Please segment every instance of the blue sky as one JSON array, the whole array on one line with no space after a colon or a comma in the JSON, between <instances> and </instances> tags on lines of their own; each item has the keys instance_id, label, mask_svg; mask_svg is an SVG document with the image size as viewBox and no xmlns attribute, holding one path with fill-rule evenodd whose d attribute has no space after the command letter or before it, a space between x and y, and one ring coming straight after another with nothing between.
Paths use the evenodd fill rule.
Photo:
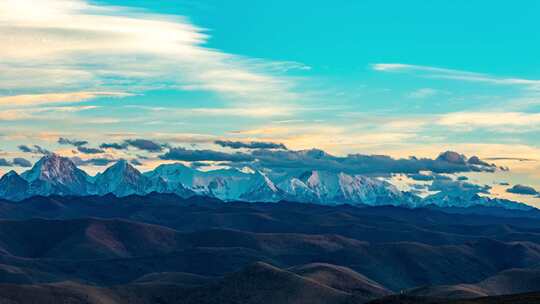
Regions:
<instances>
[{"instance_id":1,"label":"blue sky","mask_svg":"<svg viewBox=\"0 0 540 304\"><path fill-rule=\"evenodd\" d=\"M23 144L38 144L66 155L72 152L56 143L58 137L82 138L94 145L136 137L147 138L179 146L221 149L212 144L217 139L280 141L293 149L320 148L338 155L352 153L385 154L397 157L418 156L432 157L448 149L485 158L526 158L532 161L497 160L497 164L511 167L511 173L477 177L479 182L492 183L500 179L540 187L540 136L540 35L540 2L526 0L513 3L505 1L269 1L96 1L24 0L0 2L0 37L9 43L0 51L0 124L3 152L7 158L21 156L16 146Z\"/></svg>"}]
</instances>

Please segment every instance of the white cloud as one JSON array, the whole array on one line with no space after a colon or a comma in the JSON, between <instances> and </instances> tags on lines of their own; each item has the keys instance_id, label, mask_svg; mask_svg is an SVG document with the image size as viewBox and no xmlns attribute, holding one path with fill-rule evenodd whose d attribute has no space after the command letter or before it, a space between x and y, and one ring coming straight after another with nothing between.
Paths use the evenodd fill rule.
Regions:
<instances>
[{"instance_id":1,"label":"white cloud","mask_svg":"<svg viewBox=\"0 0 540 304\"><path fill-rule=\"evenodd\" d=\"M65 106L61 107L40 107L20 108L0 110L0 121L7 121L30 120L36 121L37 120L53 120L51 121L65 120L69 118L69 114L98 108L98 106ZM89 121L85 121L86 124Z\"/></svg>"},{"instance_id":2,"label":"white cloud","mask_svg":"<svg viewBox=\"0 0 540 304\"><path fill-rule=\"evenodd\" d=\"M477 127L492 128L496 130L511 131L509 130L528 132L526 131L531 131L531 128L535 128L540 126L540 113L508 112L457 112L446 114L441 116L437 123L445 126L471 128Z\"/></svg>"},{"instance_id":3,"label":"white cloud","mask_svg":"<svg viewBox=\"0 0 540 304\"><path fill-rule=\"evenodd\" d=\"M372 65L373 70L384 72L394 72L413 73L423 77L443 79L485 83L497 85L519 85L527 87L529 89L536 91L540 91L540 80L534 80L518 78L498 77L487 74L465 71L426 66L394 63L378 63Z\"/></svg>"},{"instance_id":4,"label":"white cloud","mask_svg":"<svg viewBox=\"0 0 540 304\"><path fill-rule=\"evenodd\" d=\"M293 82L289 79L279 76L279 72L292 68L307 68L297 63L268 62L240 57L204 47L208 37L204 31L180 17L149 14L120 7L108 7L91 4L83 0L5 0L0 2L0 37L2 44L0 51L1 87L0 95L14 95L43 94L52 92L125 92L126 88L136 91L166 87L203 90L209 90L234 99L248 97L250 101L288 99L296 96L292 91Z\"/></svg>"},{"instance_id":5,"label":"white cloud","mask_svg":"<svg viewBox=\"0 0 540 304\"><path fill-rule=\"evenodd\" d=\"M45 104L58 103L68 103L85 101L99 97L123 97L131 95L131 94L119 92L71 92L67 93L59 93L37 94L28 94L8 96L0 97L0 106L24 106Z\"/></svg>"},{"instance_id":6,"label":"white cloud","mask_svg":"<svg viewBox=\"0 0 540 304\"><path fill-rule=\"evenodd\" d=\"M430 88L422 88L417 90L416 90L408 94L408 97L412 98L421 99L431 97L438 94L439 93L437 90Z\"/></svg>"}]
</instances>

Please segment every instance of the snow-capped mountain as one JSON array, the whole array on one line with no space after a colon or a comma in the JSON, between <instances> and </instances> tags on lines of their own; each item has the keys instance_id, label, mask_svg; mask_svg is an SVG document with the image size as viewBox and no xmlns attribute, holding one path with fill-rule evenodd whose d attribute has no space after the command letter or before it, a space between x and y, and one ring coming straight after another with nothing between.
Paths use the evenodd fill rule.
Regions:
<instances>
[{"instance_id":1,"label":"snow-capped mountain","mask_svg":"<svg viewBox=\"0 0 540 304\"><path fill-rule=\"evenodd\" d=\"M335 172L314 170L305 172L288 171L284 172L261 171L248 168L241 169L233 168L204 171L194 169L179 163L161 165L151 171L142 173L126 161L121 160L95 176L90 176L78 168L70 159L52 154L42 158L29 170L20 175L13 171L6 174L0 179L0 198L17 201L36 195L77 195L75 196L113 194L117 196L126 196L134 194L143 195L154 192L163 193L173 193L183 197L198 195L210 196L226 201L276 202L283 200L324 204L394 205L412 207L435 205L442 207L467 207L481 205L502 207L508 209L523 209L525 205L509 201L476 195L485 188L465 182L459 182L443 179L436 179L430 187L440 192L423 199L409 192L403 192L387 181L373 177Z\"/></svg>"},{"instance_id":2,"label":"snow-capped mountain","mask_svg":"<svg viewBox=\"0 0 540 304\"><path fill-rule=\"evenodd\" d=\"M26 198L29 192L29 183L14 171L10 171L4 175L0 180L0 197L5 199L17 201Z\"/></svg>"},{"instance_id":3,"label":"snow-capped mountain","mask_svg":"<svg viewBox=\"0 0 540 304\"><path fill-rule=\"evenodd\" d=\"M236 169L222 169L210 171L201 171L190 168L181 164L167 164L161 165L151 171L144 174L152 180L160 179L165 181L170 186L170 192L176 193L181 186L184 189L188 189L196 194L212 196L224 200L240 200L253 201L257 200L268 201L279 201L282 197L276 187L266 176L259 172L246 172Z\"/></svg>"},{"instance_id":4,"label":"snow-capped mountain","mask_svg":"<svg viewBox=\"0 0 540 304\"><path fill-rule=\"evenodd\" d=\"M79 195L88 193L89 177L84 171L80 169L68 158L60 156L56 154L52 154L43 157L29 170L24 173L20 176L29 183L29 193L32 195L49 195L53 194L64 195Z\"/></svg>"},{"instance_id":5,"label":"snow-capped mountain","mask_svg":"<svg viewBox=\"0 0 540 304\"><path fill-rule=\"evenodd\" d=\"M455 193L440 192L429 196L422 201L423 206L434 205L445 208L449 207L466 208L479 206L490 207L496 207L515 210L530 210L535 208L528 205L504 199L491 198L484 196L469 193L460 195Z\"/></svg>"},{"instance_id":6,"label":"snow-capped mountain","mask_svg":"<svg viewBox=\"0 0 540 304\"><path fill-rule=\"evenodd\" d=\"M395 187L389 183L378 179L360 175L351 175L343 173L338 173L322 171L310 171L304 173L297 177L293 177L285 179L278 185L288 196L297 200L308 202L315 202L325 204L342 204L340 203L375 205L403 205L414 206L413 202Z\"/></svg>"},{"instance_id":7,"label":"snow-capped mountain","mask_svg":"<svg viewBox=\"0 0 540 304\"><path fill-rule=\"evenodd\" d=\"M147 190L151 184L149 179L132 166L126 160L120 160L113 165L106 169L103 173L99 173L94 180L94 193L101 195L111 193L117 196L125 196L133 194L138 194L142 195L147 193ZM157 187L157 189L162 190L161 188Z\"/></svg>"}]
</instances>

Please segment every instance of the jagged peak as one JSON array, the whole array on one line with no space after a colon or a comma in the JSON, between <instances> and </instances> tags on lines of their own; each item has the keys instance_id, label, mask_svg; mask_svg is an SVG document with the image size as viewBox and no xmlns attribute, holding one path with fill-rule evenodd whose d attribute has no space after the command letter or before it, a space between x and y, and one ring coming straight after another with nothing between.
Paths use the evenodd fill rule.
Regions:
<instances>
[{"instance_id":1,"label":"jagged peak","mask_svg":"<svg viewBox=\"0 0 540 304\"><path fill-rule=\"evenodd\" d=\"M59 155L55 153L51 153L42 157L41 159L37 161L31 169L21 174L22 177L30 182L38 179L61 181L69 176L74 174L83 175L86 179L87 175L83 170L79 169L71 159Z\"/></svg>"},{"instance_id":2,"label":"jagged peak","mask_svg":"<svg viewBox=\"0 0 540 304\"><path fill-rule=\"evenodd\" d=\"M138 175L142 173L133 166L126 160L124 159L120 159L115 163L111 166L106 169L103 173L103 175L105 175L117 173L122 173L126 174L133 173Z\"/></svg>"},{"instance_id":3,"label":"jagged peak","mask_svg":"<svg viewBox=\"0 0 540 304\"><path fill-rule=\"evenodd\" d=\"M9 171L5 174L3 175L6 177L20 177L20 176L16 171L12 170Z\"/></svg>"}]
</instances>

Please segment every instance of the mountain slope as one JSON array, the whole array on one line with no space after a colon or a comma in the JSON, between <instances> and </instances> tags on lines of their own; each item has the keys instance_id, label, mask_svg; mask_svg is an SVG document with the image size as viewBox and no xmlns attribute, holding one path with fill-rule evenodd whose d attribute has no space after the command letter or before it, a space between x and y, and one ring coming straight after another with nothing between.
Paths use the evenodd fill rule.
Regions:
<instances>
[{"instance_id":1,"label":"mountain slope","mask_svg":"<svg viewBox=\"0 0 540 304\"><path fill-rule=\"evenodd\" d=\"M428 286L414 289L406 293L409 295L440 298L453 298L458 299L473 298L511 294L524 293L536 291L540 290L540 270L536 269L510 269L501 272L482 281L474 284L464 284L436 286Z\"/></svg>"},{"instance_id":2,"label":"mountain slope","mask_svg":"<svg viewBox=\"0 0 540 304\"><path fill-rule=\"evenodd\" d=\"M339 290L356 295L359 298L368 300L390 295L392 292L379 284L360 274L346 267L323 263L313 263L294 267L288 270L303 277L308 278L322 284L333 288Z\"/></svg>"},{"instance_id":3,"label":"mountain slope","mask_svg":"<svg viewBox=\"0 0 540 304\"><path fill-rule=\"evenodd\" d=\"M89 177L84 171L80 169L69 159L55 154L43 156L30 170L25 172L21 175L29 184L29 190L26 197L34 195L43 195L45 196L53 194L64 195L85 195L89 193Z\"/></svg>"}]
</instances>

